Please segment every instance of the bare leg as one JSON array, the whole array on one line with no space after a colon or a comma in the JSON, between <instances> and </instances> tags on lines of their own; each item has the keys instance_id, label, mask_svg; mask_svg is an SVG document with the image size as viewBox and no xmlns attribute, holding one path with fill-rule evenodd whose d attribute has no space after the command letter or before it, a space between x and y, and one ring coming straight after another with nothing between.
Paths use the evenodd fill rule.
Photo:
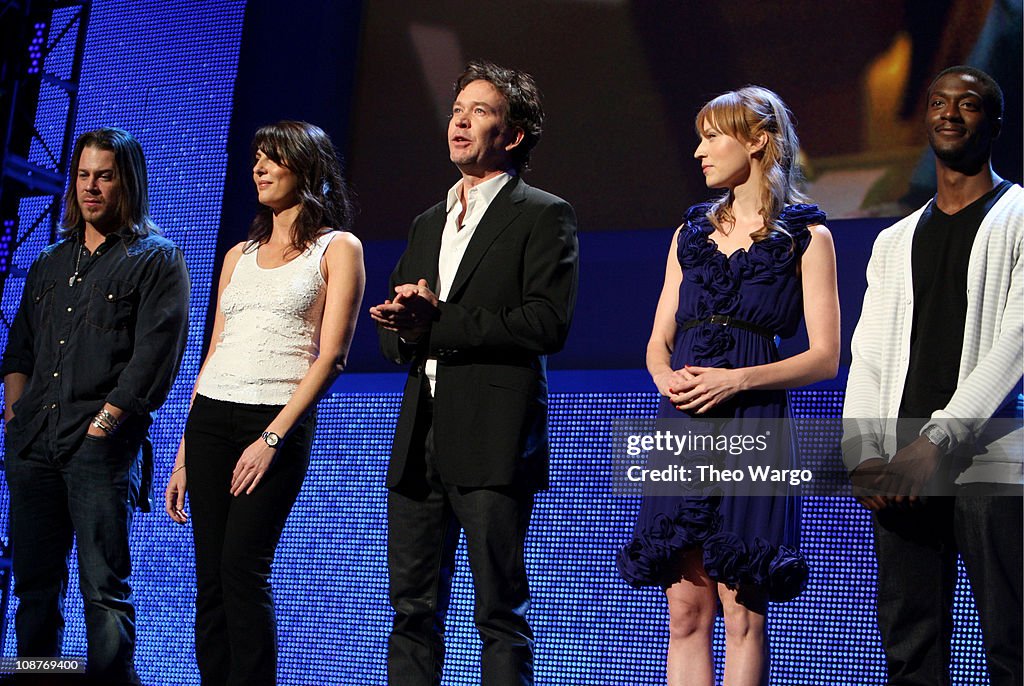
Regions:
<instances>
[{"instance_id":1,"label":"bare leg","mask_svg":"<svg viewBox=\"0 0 1024 686\"><path fill-rule=\"evenodd\" d=\"M706 574L702 565L702 550L689 551L683 558L681 579L665 590L669 609L669 645L667 663L667 686L712 686L714 682L714 672L711 648L716 606L716 584Z\"/></svg>"},{"instance_id":2,"label":"bare leg","mask_svg":"<svg viewBox=\"0 0 1024 686\"><path fill-rule=\"evenodd\" d=\"M766 626L767 601L762 591L732 590L719 583L718 592L722 604L726 635L726 653L724 686L766 686L768 682L768 640Z\"/></svg>"}]
</instances>

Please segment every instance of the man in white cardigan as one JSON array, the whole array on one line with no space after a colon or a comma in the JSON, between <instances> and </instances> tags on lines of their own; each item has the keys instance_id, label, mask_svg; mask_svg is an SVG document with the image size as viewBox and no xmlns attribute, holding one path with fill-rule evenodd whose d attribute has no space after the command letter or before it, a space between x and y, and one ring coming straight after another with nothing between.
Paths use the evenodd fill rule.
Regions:
<instances>
[{"instance_id":1,"label":"man in white cardigan","mask_svg":"<svg viewBox=\"0 0 1024 686\"><path fill-rule=\"evenodd\" d=\"M963 556L979 612L991 685L1022 684L1022 484L1024 480L1024 436L1017 409L1024 363L1024 189L997 176L991 167L991 150L1002 123L1002 91L986 73L967 67L953 67L942 72L929 87L924 125L936 159L938 193L926 206L880 233L875 243L867 271L868 287L852 345L853 355L845 401L843 451L858 501L873 512L878 574L878 620L886 656L889 685L948 685L953 598L958 553Z\"/></svg>"}]
</instances>

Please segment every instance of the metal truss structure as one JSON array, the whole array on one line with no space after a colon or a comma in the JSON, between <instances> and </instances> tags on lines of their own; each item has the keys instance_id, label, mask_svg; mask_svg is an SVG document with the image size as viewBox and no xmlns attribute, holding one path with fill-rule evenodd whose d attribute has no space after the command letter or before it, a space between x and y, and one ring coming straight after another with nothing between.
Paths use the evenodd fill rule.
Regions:
<instances>
[{"instance_id":1,"label":"metal truss structure","mask_svg":"<svg viewBox=\"0 0 1024 686\"><path fill-rule=\"evenodd\" d=\"M3 148L0 161L0 294L9 275L23 276L11 260L18 247L37 230L44 229L54 238L73 144L74 126L77 113L77 97L87 23L91 2L32 2L28 0L10 0L0 3L0 17L5 27L3 62L0 66L0 103L4 108ZM44 204L29 203L35 210L25 215L25 198L49 198ZM40 110L44 105L48 114L45 130L39 123ZM59 63L51 66L50 56L61 52ZM54 117L64 126L54 126Z\"/></svg>"},{"instance_id":2,"label":"metal truss structure","mask_svg":"<svg viewBox=\"0 0 1024 686\"><path fill-rule=\"evenodd\" d=\"M9 277L24 278L26 269L15 264L13 258L17 250L30 236L45 230L49 243L54 239L74 140L78 89L91 2L33 2L29 0L0 0L0 105L2 149L0 153L0 296L4 293ZM6 536L0 543L0 655L4 654L11 583L11 552ZM9 328L9 322L0 314L4 326Z\"/></svg>"}]
</instances>

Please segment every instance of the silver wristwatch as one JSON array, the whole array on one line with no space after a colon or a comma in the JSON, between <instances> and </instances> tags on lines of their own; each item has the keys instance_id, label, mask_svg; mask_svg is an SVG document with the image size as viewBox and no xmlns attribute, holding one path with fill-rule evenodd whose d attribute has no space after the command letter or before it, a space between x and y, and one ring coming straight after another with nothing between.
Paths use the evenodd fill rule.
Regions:
<instances>
[{"instance_id":1,"label":"silver wristwatch","mask_svg":"<svg viewBox=\"0 0 1024 686\"><path fill-rule=\"evenodd\" d=\"M264 441L269 447L276 448L281 440L279 435L275 433L268 431L264 431L261 436Z\"/></svg>"},{"instance_id":2,"label":"silver wristwatch","mask_svg":"<svg viewBox=\"0 0 1024 686\"><path fill-rule=\"evenodd\" d=\"M936 425L927 426L922 433L931 443L943 450L946 450L950 442L950 436L942 429Z\"/></svg>"}]
</instances>

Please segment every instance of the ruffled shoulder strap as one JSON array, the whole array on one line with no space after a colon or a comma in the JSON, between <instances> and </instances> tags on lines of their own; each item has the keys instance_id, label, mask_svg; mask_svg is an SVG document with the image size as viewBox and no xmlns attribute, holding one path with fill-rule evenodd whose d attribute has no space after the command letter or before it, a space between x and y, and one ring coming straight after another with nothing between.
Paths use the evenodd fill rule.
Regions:
<instances>
[{"instance_id":1,"label":"ruffled shoulder strap","mask_svg":"<svg viewBox=\"0 0 1024 686\"><path fill-rule=\"evenodd\" d=\"M683 220L685 224L698 228L705 229L710 226L710 221L706 216L711 207L711 203L699 203L692 206L685 212Z\"/></svg>"},{"instance_id":2,"label":"ruffled shoulder strap","mask_svg":"<svg viewBox=\"0 0 1024 686\"><path fill-rule=\"evenodd\" d=\"M786 206L779 215L779 219L785 226L796 243L798 253L802 254L806 249L811 239L811 235L807 227L811 225L824 224L827 215L815 204L800 203Z\"/></svg>"},{"instance_id":3,"label":"ruffled shoulder strap","mask_svg":"<svg viewBox=\"0 0 1024 686\"><path fill-rule=\"evenodd\" d=\"M795 230L809 226L824 223L826 219L826 215L817 205L811 204L795 204L784 207L781 212L779 218L790 229Z\"/></svg>"}]
</instances>

